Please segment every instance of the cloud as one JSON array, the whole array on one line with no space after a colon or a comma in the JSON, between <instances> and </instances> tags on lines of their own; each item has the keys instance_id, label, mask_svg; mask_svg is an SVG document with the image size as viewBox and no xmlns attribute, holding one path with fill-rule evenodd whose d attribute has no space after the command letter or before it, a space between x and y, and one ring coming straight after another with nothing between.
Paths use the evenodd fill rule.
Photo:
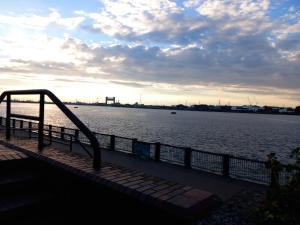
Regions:
<instances>
[{"instance_id":1,"label":"cloud","mask_svg":"<svg viewBox=\"0 0 300 225\"><path fill-rule=\"evenodd\" d=\"M270 4L270 0L237 0L233 1L213 0L209 0L203 1L197 0L199 1L195 1L191 4L186 3L186 6L192 5L192 6L196 7L196 11L200 14L206 16L216 19L227 17L232 19L233 18L246 18L250 19L253 17L257 18L264 17L268 9Z\"/></svg>"},{"instance_id":2,"label":"cloud","mask_svg":"<svg viewBox=\"0 0 300 225\"><path fill-rule=\"evenodd\" d=\"M274 47L266 40L262 42L260 37L244 37L235 42L227 43L226 48L218 49L218 41L210 43L208 48L203 48L193 45L182 47L165 48L155 47L149 47L141 45L133 46L118 45L110 46L97 46L89 45L77 39L70 38L60 39L47 39L49 43L46 42L44 49L37 43L38 49L30 50L39 56L41 52L48 51L49 44L53 53L39 58L31 57L31 53L26 58L22 53L20 59L13 54L8 56L4 59L0 60L0 70L3 72L35 73L46 74L50 73L63 76L80 75L84 77L92 77L110 80L116 80L124 84L131 85L145 82L179 84L186 85L210 83L223 85L225 84L252 85L268 87L285 88L296 88L300 86L300 81L299 76L300 66L297 54L284 57L282 52ZM9 44L5 48L10 48ZM296 60L291 60L292 56Z\"/></svg>"},{"instance_id":3,"label":"cloud","mask_svg":"<svg viewBox=\"0 0 300 225\"><path fill-rule=\"evenodd\" d=\"M4 14L0 14L0 26L7 26L16 28L16 27L28 29L40 29L42 30L51 25L55 25L60 26L67 29L72 30L78 27L85 19L83 16L79 16L66 18L62 17L60 13L55 9L50 9L50 13L48 15L44 16L37 15L33 14L25 15Z\"/></svg>"},{"instance_id":4,"label":"cloud","mask_svg":"<svg viewBox=\"0 0 300 225\"><path fill-rule=\"evenodd\" d=\"M153 86L151 84L147 84L136 82L132 82L116 81L109 81L112 83L120 85L132 87L137 88L142 88L149 87Z\"/></svg>"},{"instance_id":5,"label":"cloud","mask_svg":"<svg viewBox=\"0 0 300 225\"><path fill-rule=\"evenodd\" d=\"M102 8L97 12L75 11L76 16L69 18L65 18L54 10L37 22L33 15L25 22L11 20L5 17L0 24L7 24L43 28L52 24L63 26L67 29L77 27L79 32L85 29L104 35L111 36L109 43L115 42L120 44L111 45L107 43L92 44L88 41L70 37L60 38L42 34L1 35L0 40L1 49L0 64L0 73L7 73L50 74L60 76L63 80L67 76L88 77L108 80L113 84L141 88L155 88L155 86L173 93L194 88L199 92L198 86L229 87L224 89L228 93L233 93L267 95L268 92L281 95L280 89L284 90L284 96L299 94L300 78L300 22L298 18L297 8L290 9L282 16L273 17L271 12L274 7L268 0L238 0L232 1L210 0L191 0L185 1L181 4L175 1L161 0L148 1L144 0L134 2L127 0L106 0L101 2Z\"/></svg>"},{"instance_id":6,"label":"cloud","mask_svg":"<svg viewBox=\"0 0 300 225\"><path fill-rule=\"evenodd\" d=\"M154 1L142 0L133 2L129 0L106 0L102 2L103 8L98 12L94 12L90 13L82 11L77 11L77 15L85 16L92 20L92 24L83 26L84 28L95 32L103 33L110 36L125 40L136 41L144 41L146 40L160 42L188 42L191 37L192 33L198 33L197 30L203 29L207 28L207 22L199 20L194 20L184 15L184 9L177 4L176 2L167 0L152 0ZM181 40L178 40L179 35Z\"/></svg>"}]
</instances>

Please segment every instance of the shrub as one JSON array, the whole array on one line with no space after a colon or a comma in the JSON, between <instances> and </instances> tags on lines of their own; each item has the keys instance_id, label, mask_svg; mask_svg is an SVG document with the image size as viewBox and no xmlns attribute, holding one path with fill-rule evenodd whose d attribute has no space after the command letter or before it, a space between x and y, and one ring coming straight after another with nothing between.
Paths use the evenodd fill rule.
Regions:
<instances>
[{"instance_id":1,"label":"shrub","mask_svg":"<svg viewBox=\"0 0 300 225\"><path fill-rule=\"evenodd\" d=\"M271 179L270 186L258 210L259 219L259 223L263 225L300 225L300 215L299 211L300 207L300 170L299 172L300 164L300 148L297 148L291 152L291 158L295 160L295 162L293 165L283 166L278 160L274 152L268 155L268 159L265 164L266 168L271 169ZM280 185L279 180L280 171L284 170L293 172L288 181L287 185Z\"/></svg>"}]
</instances>

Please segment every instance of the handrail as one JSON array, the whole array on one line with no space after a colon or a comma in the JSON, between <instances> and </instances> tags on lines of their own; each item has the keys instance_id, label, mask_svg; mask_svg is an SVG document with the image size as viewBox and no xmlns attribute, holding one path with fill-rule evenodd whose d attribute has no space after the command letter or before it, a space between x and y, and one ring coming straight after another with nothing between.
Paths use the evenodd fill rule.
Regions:
<instances>
[{"instance_id":1,"label":"handrail","mask_svg":"<svg viewBox=\"0 0 300 225\"><path fill-rule=\"evenodd\" d=\"M77 127L89 140L93 149L93 167L96 169L100 169L101 159L101 153L99 143L97 139L93 133L89 129L86 125L79 120L77 116L70 111L51 91L44 89L37 89L33 90L17 90L5 91L1 94L0 99L0 104L7 96L7 115L6 134L6 138L9 139L10 137L10 116L22 116L17 114L12 114L10 109L11 105L11 95L40 95L40 105L39 128L39 150L42 150L43 146L43 137L44 115L44 105L45 103L44 98L46 94L49 98Z\"/></svg>"}]
</instances>

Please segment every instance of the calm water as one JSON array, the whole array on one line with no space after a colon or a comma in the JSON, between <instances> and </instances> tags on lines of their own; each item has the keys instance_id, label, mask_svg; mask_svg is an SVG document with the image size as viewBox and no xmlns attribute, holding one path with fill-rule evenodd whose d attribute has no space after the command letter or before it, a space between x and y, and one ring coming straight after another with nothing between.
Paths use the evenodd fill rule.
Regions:
<instances>
[{"instance_id":1,"label":"calm water","mask_svg":"<svg viewBox=\"0 0 300 225\"><path fill-rule=\"evenodd\" d=\"M272 115L246 114L207 112L178 111L176 115L171 115L169 110L133 109L108 107L80 106L77 110L72 106L68 107L91 129L99 132L140 139L141 140L153 142L159 141L163 143L182 146L189 146L199 149L213 152L230 153L234 155L243 156L250 158L255 158L264 159L267 153L272 151L277 153L280 159L287 160L290 150L300 145L300 116ZM72 123L53 105L46 105L46 123L62 126L73 127ZM38 111L38 104L33 104L13 103L12 112L33 115L37 115ZM1 115L5 115L5 104L0 104L0 111Z\"/></svg>"}]
</instances>

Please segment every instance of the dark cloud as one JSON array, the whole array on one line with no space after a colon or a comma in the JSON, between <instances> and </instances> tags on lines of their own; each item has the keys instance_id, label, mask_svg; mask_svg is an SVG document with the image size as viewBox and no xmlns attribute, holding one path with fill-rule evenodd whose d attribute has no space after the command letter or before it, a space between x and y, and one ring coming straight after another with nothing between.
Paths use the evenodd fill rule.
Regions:
<instances>
[{"instance_id":1,"label":"dark cloud","mask_svg":"<svg viewBox=\"0 0 300 225\"><path fill-rule=\"evenodd\" d=\"M71 46L79 55L84 53L92 55L89 59L82 59L81 64L71 63L60 63L47 61L43 62L29 61L17 59L11 61L21 64L17 67L0 68L4 72L12 72L44 74L66 75L101 78L112 80L116 80L120 82L124 81L123 85L127 85L136 86L145 82L178 84L187 85L209 83L224 85L230 85L234 84L248 86L254 86L284 88L290 88L294 89L300 87L300 81L299 77L300 65L299 60L290 60L288 56L282 55L282 49L272 47L267 39L260 35L251 37L243 37L233 42L224 43L217 39L211 41L206 45L202 47L196 46L186 46L164 49L157 47L148 47L141 45L133 47L122 45L117 45L109 47L90 47L83 43L70 39L66 40L62 48L62 50ZM87 68L97 68L102 72L88 72Z\"/></svg>"},{"instance_id":2,"label":"dark cloud","mask_svg":"<svg viewBox=\"0 0 300 225\"><path fill-rule=\"evenodd\" d=\"M150 87L153 85L148 84L144 84L136 82L131 82L115 81L109 81L112 83L120 85L132 87L137 88L141 88Z\"/></svg>"}]
</instances>

